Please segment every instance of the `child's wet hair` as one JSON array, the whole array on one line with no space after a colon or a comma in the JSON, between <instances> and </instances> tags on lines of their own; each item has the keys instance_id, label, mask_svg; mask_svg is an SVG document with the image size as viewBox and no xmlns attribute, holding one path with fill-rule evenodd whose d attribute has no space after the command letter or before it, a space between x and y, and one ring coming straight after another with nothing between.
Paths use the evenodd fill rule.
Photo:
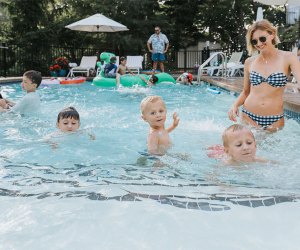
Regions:
<instances>
[{"instance_id":1,"label":"child's wet hair","mask_svg":"<svg viewBox=\"0 0 300 250\"><path fill-rule=\"evenodd\" d=\"M59 112L57 119L57 122L58 124L61 119L72 118L76 120L80 121L80 117L78 112L77 111L74 107L68 107L64 109Z\"/></svg>"},{"instance_id":2,"label":"child's wet hair","mask_svg":"<svg viewBox=\"0 0 300 250\"><path fill-rule=\"evenodd\" d=\"M158 77L154 75L151 76L152 80L152 83L156 83L158 81Z\"/></svg>"},{"instance_id":3,"label":"child's wet hair","mask_svg":"<svg viewBox=\"0 0 300 250\"><path fill-rule=\"evenodd\" d=\"M120 57L119 61L122 62L126 60L126 57L122 56L123 57Z\"/></svg>"},{"instance_id":4,"label":"child's wet hair","mask_svg":"<svg viewBox=\"0 0 300 250\"><path fill-rule=\"evenodd\" d=\"M29 70L31 71L27 71L24 73L24 77L25 76L35 84L36 84L38 88L42 80L41 72L40 72L33 70Z\"/></svg>"},{"instance_id":5,"label":"child's wet hair","mask_svg":"<svg viewBox=\"0 0 300 250\"><path fill-rule=\"evenodd\" d=\"M225 129L225 131L224 131L222 136L223 144L224 147L228 147L228 133L231 132L239 131L244 130L248 131L253 137L254 139L254 136L251 130L247 127L243 125L239 124L234 124Z\"/></svg>"},{"instance_id":6,"label":"child's wet hair","mask_svg":"<svg viewBox=\"0 0 300 250\"><path fill-rule=\"evenodd\" d=\"M161 101L165 107L165 104L162 98L163 97L157 96L148 96L146 97L142 100L140 105L141 113L144 114L144 112L149 103L154 103L158 101Z\"/></svg>"}]
</instances>

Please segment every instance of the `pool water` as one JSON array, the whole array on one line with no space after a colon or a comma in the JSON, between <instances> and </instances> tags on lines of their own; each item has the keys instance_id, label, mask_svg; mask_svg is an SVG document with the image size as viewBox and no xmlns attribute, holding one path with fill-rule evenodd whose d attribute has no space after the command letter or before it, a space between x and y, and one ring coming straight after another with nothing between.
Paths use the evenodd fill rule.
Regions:
<instances>
[{"instance_id":1,"label":"pool water","mask_svg":"<svg viewBox=\"0 0 300 250\"><path fill-rule=\"evenodd\" d=\"M21 116L10 114L1 114L0 182L0 249L99 249L199 249L199 244L204 244L205 249L284 249L296 249L300 241L296 232L300 229L299 222L300 173L299 169L300 125L292 119L286 120L286 128L272 135L261 131L254 131L258 144L258 155L277 162L264 164L251 164L238 167L222 167L217 160L208 158L206 148L211 145L220 144L222 131L231 124L227 117L227 111L236 97L228 92L222 92L218 95L208 92L205 85L192 87L170 84L161 84L152 88L126 88L120 89L95 87L89 82L80 85L52 86L38 89L42 102L42 112L37 116ZM164 157L151 157L145 154L148 125L141 119L139 106L142 99L148 95L161 95L165 101L168 111L167 126L171 124L173 112L178 112L181 124L171 133L173 146ZM69 106L75 107L81 115L81 128L78 133L57 134L56 123L58 111ZM2 86L2 91L9 99L18 100L23 94L18 83ZM96 139L92 140L88 134L94 134ZM216 236L222 243L215 241Z\"/></svg>"}]
</instances>

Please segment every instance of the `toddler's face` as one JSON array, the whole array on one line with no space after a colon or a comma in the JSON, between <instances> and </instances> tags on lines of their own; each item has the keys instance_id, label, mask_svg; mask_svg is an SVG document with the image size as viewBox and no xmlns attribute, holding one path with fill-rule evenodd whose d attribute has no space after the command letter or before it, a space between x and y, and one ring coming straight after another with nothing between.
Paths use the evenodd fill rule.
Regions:
<instances>
[{"instance_id":1,"label":"toddler's face","mask_svg":"<svg viewBox=\"0 0 300 250\"><path fill-rule=\"evenodd\" d=\"M233 160L241 162L251 162L255 161L256 151L256 143L252 133L250 131L243 129L245 130L241 130L232 132L232 131L228 132L228 145L229 146L225 147L225 151Z\"/></svg>"},{"instance_id":2,"label":"toddler's face","mask_svg":"<svg viewBox=\"0 0 300 250\"><path fill-rule=\"evenodd\" d=\"M66 118L60 119L58 123L57 122L57 127L63 132L73 132L77 130L80 126L80 121L73 118L69 117L70 118Z\"/></svg>"},{"instance_id":3,"label":"toddler's face","mask_svg":"<svg viewBox=\"0 0 300 250\"><path fill-rule=\"evenodd\" d=\"M153 103L149 103L146 107L142 116L142 117L145 121L149 123L150 126L154 128L158 128L163 127L166 120L166 114L167 112L164 103L161 101L157 101Z\"/></svg>"}]
</instances>

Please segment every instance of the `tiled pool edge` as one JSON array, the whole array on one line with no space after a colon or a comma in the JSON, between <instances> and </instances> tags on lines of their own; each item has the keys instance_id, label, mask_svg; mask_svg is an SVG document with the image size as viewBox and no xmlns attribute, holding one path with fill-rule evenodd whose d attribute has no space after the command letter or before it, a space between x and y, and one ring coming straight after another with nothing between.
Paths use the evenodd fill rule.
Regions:
<instances>
[{"instance_id":1,"label":"tiled pool edge","mask_svg":"<svg viewBox=\"0 0 300 250\"><path fill-rule=\"evenodd\" d=\"M222 78L218 77L214 78L206 76L202 76L200 80L206 82L209 84L217 87L227 92L231 92L235 94L239 94L242 90L242 86L241 81L244 78ZM300 123L300 104L293 102L288 100L290 96L285 96L284 105L284 111L285 115L289 120L289 118L294 119L298 122ZM297 95L300 101L300 94L290 94L294 96Z\"/></svg>"}]
</instances>

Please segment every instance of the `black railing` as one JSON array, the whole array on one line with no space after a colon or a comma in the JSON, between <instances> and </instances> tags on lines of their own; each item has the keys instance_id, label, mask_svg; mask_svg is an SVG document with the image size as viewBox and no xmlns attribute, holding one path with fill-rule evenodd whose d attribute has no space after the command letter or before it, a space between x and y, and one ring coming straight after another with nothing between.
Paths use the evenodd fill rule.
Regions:
<instances>
[{"instance_id":1,"label":"black railing","mask_svg":"<svg viewBox=\"0 0 300 250\"><path fill-rule=\"evenodd\" d=\"M63 56L67 57L70 62L75 62L79 65L82 56L88 56L97 55L98 57L101 52L106 51L114 53L120 56L134 55L139 55L141 51L123 51L121 55L118 54L115 50L104 48L100 49L86 48L62 47L56 47L52 46L46 47L34 47L30 45L20 45L2 44L0 47L0 76L8 77L11 76L21 76L26 70L33 69L40 71L44 77L50 75L49 67L53 62L55 58ZM167 59L165 63L166 71L184 71L188 70L191 71L196 69L198 65L202 64L213 52L221 51L228 55L235 51L245 51L245 59L248 55L244 47L231 48L230 46L221 50L210 50L208 47L203 50L194 51L184 50L177 51L171 50L167 53ZM143 69L152 69L151 53L144 51L144 55ZM283 43L278 46L281 49L291 51L295 43Z\"/></svg>"}]
</instances>

